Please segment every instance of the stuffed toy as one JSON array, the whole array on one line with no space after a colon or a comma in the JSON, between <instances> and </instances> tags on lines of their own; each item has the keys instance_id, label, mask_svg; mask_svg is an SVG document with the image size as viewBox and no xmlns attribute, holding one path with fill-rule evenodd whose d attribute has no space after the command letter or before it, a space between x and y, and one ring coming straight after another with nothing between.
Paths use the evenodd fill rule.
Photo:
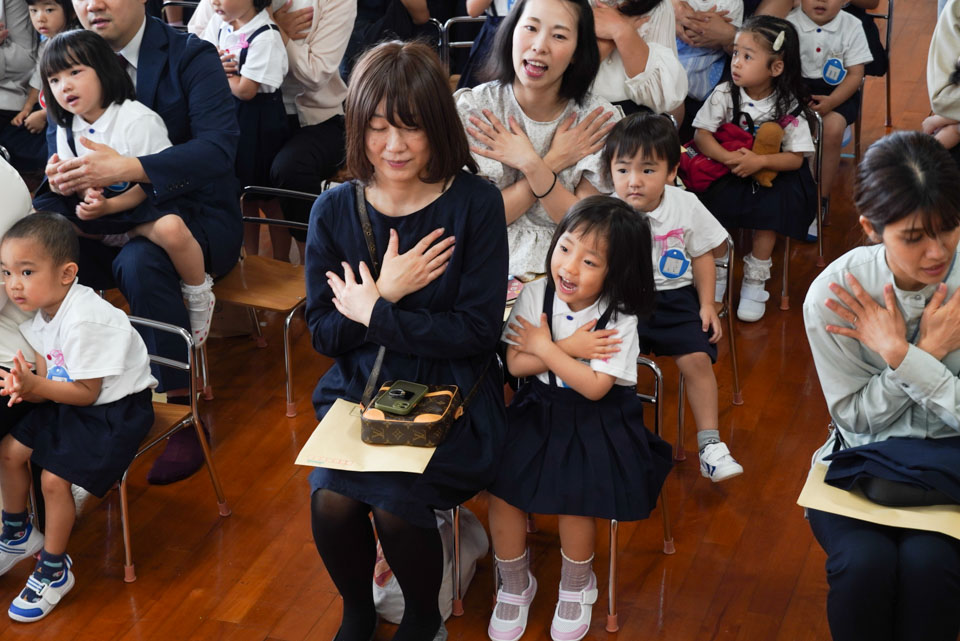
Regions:
<instances>
[{"instance_id":1,"label":"stuffed toy","mask_svg":"<svg viewBox=\"0 0 960 641\"><path fill-rule=\"evenodd\" d=\"M772 121L761 124L756 132L752 149L755 154L770 154L779 153L781 149L781 143L784 136L784 130L777 122ZM763 169L753 174L752 177L759 185L766 187L771 187L774 179L777 175L776 171L768 169Z\"/></svg>"}]
</instances>

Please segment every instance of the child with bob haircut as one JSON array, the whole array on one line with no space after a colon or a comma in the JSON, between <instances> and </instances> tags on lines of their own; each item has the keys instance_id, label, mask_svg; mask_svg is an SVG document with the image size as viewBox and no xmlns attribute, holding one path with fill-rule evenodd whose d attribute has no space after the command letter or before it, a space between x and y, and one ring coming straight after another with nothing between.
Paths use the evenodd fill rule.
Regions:
<instances>
[{"instance_id":1,"label":"child with bob haircut","mask_svg":"<svg viewBox=\"0 0 960 641\"><path fill-rule=\"evenodd\" d=\"M37 313L19 328L33 350L34 371L20 350L10 371L0 370L0 395L8 397L10 405L26 401L40 404L10 430L0 443L0 490L3 498L2 527L0 534L0 575L39 551L39 560L23 591L13 601L7 614L15 621L31 622L43 619L75 584L72 561L65 551L76 516L71 483L102 497L125 472L154 419L150 390L158 384L152 376L147 348L122 311L76 280L79 243L70 222L56 213L42 212L22 218L9 229L0 244L0 262L6 295L23 311ZM27 503L30 485L29 461L42 467L41 484L45 504L46 526L45 537L27 521Z\"/></svg>"},{"instance_id":2,"label":"child with bob haircut","mask_svg":"<svg viewBox=\"0 0 960 641\"><path fill-rule=\"evenodd\" d=\"M171 146L164 123L160 116L136 100L134 86L119 57L102 37L90 31L79 29L60 34L51 41L41 61L41 72L47 104L56 125L57 152L48 160L49 165L91 153L101 142L126 157L138 157L158 152ZM181 289L188 310L193 339L199 345L207 339L215 301L212 289L212 278L205 272L204 253L175 206L165 202L162 212L139 184L122 182L91 189L80 195L62 195L50 189L34 198L34 209L54 211L69 219L81 233L114 246L123 246L135 236L145 237L166 252L182 280Z\"/></svg>"},{"instance_id":3,"label":"child with bob haircut","mask_svg":"<svg viewBox=\"0 0 960 641\"><path fill-rule=\"evenodd\" d=\"M594 29L593 12L588 0L518 0L499 28L488 61L488 74L493 80L472 89L460 89L454 96L461 119L473 145L470 149L481 173L502 191L510 249L510 274L526 280L541 272L554 229L569 208L581 198L610 190L604 186L599 154L608 119L619 120L620 110L589 91L601 62Z\"/></svg>"},{"instance_id":4,"label":"child with bob haircut","mask_svg":"<svg viewBox=\"0 0 960 641\"><path fill-rule=\"evenodd\" d=\"M650 262L636 260L636 253L649 254L651 241L648 223L622 201L606 196L591 196L575 204L557 226L546 261L547 277L525 285L501 337L507 343L506 362L511 375L528 378L517 392L507 411L508 435L496 479L490 487L489 519L500 586L487 634L494 641L517 641L525 632L529 610L538 588L526 549L526 513L558 514L562 560L558 600L549 633L554 641L578 641L588 633L598 584L592 569L595 544L595 518L631 521L648 518L672 464L670 446L643 426L643 403L636 395L638 345L636 323L654 308L654 282ZM571 339L585 323L596 321L596 330L616 329L623 338L622 350L603 357L571 355Z\"/></svg>"},{"instance_id":5,"label":"child with bob haircut","mask_svg":"<svg viewBox=\"0 0 960 641\"><path fill-rule=\"evenodd\" d=\"M666 117L640 112L620 121L607 138L603 153L604 166L610 173L616 194L649 222L653 236L652 257L654 280L657 293L654 314L638 323L641 352L673 356L689 387L688 398L696 421L701 474L715 483L734 477L743 471L719 436L717 383L712 366L717 357L716 344L722 335L721 326L714 304L716 276L712 250L726 245L728 233L693 194L673 186L680 160L680 143L675 127Z\"/></svg>"}]
</instances>

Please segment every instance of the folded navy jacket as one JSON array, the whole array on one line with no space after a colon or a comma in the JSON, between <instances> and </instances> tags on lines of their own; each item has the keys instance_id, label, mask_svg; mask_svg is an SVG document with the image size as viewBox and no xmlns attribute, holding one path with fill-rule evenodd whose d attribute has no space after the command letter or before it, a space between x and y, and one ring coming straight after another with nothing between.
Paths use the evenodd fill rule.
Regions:
<instances>
[{"instance_id":1,"label":"folded navy jacket","mask_svg":"<svg viewBox=\"0 0 960 641\"><path fill-rule=\"evenodd\" d=\"M946 504L960 504L960 436L935 439L895 438L837 451L824 458L831 461L824 482L847 491L858 487L870 499L879 504L898 507Z\"/></svg>"}]
</instances>

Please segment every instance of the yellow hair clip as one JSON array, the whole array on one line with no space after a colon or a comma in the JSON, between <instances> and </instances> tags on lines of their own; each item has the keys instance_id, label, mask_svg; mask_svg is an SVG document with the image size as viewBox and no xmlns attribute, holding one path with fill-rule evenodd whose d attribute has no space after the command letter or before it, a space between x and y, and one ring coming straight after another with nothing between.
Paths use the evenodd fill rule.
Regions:
<instances>
[{"instance_id":1,"label":"yellow hair clip","mask_svg":"<svg viewBox=\"0 0 960 641\"><path fill-rule=\"evenodd\" d=\"M773 44L773 52L779 52L783 45L785 40L785 31L781 30L778 35Z\"/></svg>"}]
</instances>

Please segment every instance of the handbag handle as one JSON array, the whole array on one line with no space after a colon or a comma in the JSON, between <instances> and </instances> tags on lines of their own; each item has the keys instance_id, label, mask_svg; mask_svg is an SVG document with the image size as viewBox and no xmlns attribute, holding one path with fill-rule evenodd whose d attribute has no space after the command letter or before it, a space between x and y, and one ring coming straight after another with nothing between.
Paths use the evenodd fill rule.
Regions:
<instances>
[{"instance_id":1,"label":"handbag handle","mask_svg":"<svg viewBox=\"0 0 960 641\"><path fill-rule=\"evenodd\" d=\"M360 181L354 181L355 191L356 210L363 232L371 261L373 278L378 278L380 269L372 228L366 207L364 188ZM372 369L365 386L360 405L364 408L368 407L376 390L376 383L379 377L385 352L385 346L380 346ZM485 376L490 364L490 358L471 390L461 405L464 410L477 391L481 382Z\"/></svg>"}]
</instances>

